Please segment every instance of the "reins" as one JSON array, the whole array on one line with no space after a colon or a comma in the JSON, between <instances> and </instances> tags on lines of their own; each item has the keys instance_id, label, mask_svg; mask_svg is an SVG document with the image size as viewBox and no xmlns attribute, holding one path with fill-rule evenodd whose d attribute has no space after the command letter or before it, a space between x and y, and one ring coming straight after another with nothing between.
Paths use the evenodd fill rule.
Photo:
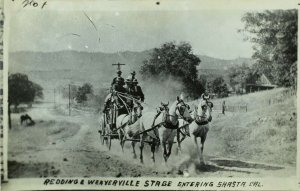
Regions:
<instances>
[{"instance_id":1,"label":"reins","mask_svg":"<svg viewBox=\"0 0 300 191\"><path fill-rule=\"evenodd\" d=\"M123 98L131 99L137 102L142 105L143 104L148 106L149 108L156 109L156 108L151 106L151 105L146 102L142 102L139 100L130 95L131 94L124 93L117 91L113 90L117 93L121 95L119 96L125 97Z\"/></svg>"}]
</instances>

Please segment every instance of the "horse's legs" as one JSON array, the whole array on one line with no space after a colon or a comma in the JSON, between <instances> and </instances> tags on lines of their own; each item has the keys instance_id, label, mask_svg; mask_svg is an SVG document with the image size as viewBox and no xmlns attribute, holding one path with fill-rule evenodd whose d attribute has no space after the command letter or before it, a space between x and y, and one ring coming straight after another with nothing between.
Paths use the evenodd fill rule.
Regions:
<instances>
[{"instance_id":1,"label":"horse's legs","mask_svg":"<svg viewBox=\"0 0 300 191\"><path fill-rule=\"evenodd\" d=\"M140 137L140 160L142 164L143 162L143 153L144 141L144 137L142 134Z\"/></svg>"},{"instance_id":2,"label":"horse's legs","mask_svg":"<svg viewBox=\"0 0 300 191\"><path fill-rule=\"evenodd\" d=\"M121 133L119 133L120 145L122 149L122 152L124 152L124 143L123 145L124 141L124 136L121 135ZM121 131L121 130L120 129L120 131Z\"/></svg>"},{"instance_id":3,"label":"horse's legs","mask_svg":"<svg viewBox=\"0 0 300 191\"><path fill-rule=\"evenodd\" d=\"M120 144L121 144L122 150L124 153L124 146L126 141L126 137L123 137Z\"/></svg>"},{"instance_id":4,"label":"horse's legs","mask_svg":"<svg viewBox=\"0 0 300 191\"><path fill-rule=\"evenodd\" d=\"M133 158L136 159L137 157L135 149L135 144L136 144L133 140L131 143L133 151Z\"/></svg>"},{"instance_id":5,"label":"horse's legs","mask_svg":"<svg viewBox=\"0 0 300 191\"><path fill-rule=\"evenodd\" d=\"M167 159L170 157L172 149L173 142L174 141L168 143L168 150Z\"/></svg>"},{"instance_id":6,"label":"horse's legs","mask_svg":"<svg viewBox=\"0 0 300 191\"><path fill-rule=\"evenodd\" d=\"M176 135L177 139L177 144L178 146L177 151L177 155L180 154L181 154L181 143L182 139L180 139L180 134L181 134L180 130L177 130L177 137Z\"/></svg>"},{"instance_id":7,"label":"horse's legs","mask_svg":"<svg viewBox=\"0 0 300 191\"><path fill-rule=\"evenodd\" d=\"M160 143L161 144L159 140L155 140L156 142L155 147L156 145L155 150L155 152L158 152L160 147Z\"/></svg>"},{"instance_id":8,"label":"horse's legs","mask_svg":"<svg viewBox=\"0 0 300 191\"><path fill-rule=\"evenodd\" d=\"M121 129L120 128L118 132L119 136L120 143L122 150L122 152L124 152L124 148L125 140L126 139L124 131Z\"/></svg>"},{"instance_id":9,"label":"horse's legs","mask_svg":"<svg viewBox=\"0 0 300 191\"><path fill-rule=\"evenodd\" d=\"M156 145L156 141L154 138L151 144L151 149L153 162L155 163L155 151Z\"/></svg>"},{"instance_id":10,"label":"horse's legs","mask_svg":"<svg viewBox=\"0 0 300 191\"><path fill-rule=\"evenodd\" d=\"M201 150L200 163L203 163L204 164L203 152L204 148L204 143L206 139L205 135L204 137L201 137L201 148L200 146Z\"/></svg>"},{"instance_id":11,"label":"horse's legs","mask_svg":"<svg viewBox=\"0 0 300 191\"><path fill-rule=\"evenodd\" d=\"M198 155L200 159L201 162L201 154L200 149L198 143L197 138L198 137L194 136L194 141L196 145L197 149L196 147Z\"/></svg>"},{"instance_id":12,"label":"horse's legs","mask_svg":"<svg viewBox=\"0 0 300 191\"><path fill-rule=\"evenodd\" d=\"M166 143L164 142L162 143L163 149L163 156L166 163L167 161L167 152Z\"/></svg>"}]
</instances>

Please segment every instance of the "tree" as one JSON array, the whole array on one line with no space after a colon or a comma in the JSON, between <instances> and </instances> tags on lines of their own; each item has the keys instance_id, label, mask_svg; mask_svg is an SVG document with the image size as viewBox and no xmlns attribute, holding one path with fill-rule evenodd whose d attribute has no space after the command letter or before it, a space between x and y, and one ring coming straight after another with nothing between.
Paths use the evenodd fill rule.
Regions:
<instances>
[{"instance_id":1,"label":"tree","mask_svg":"<svg viewBox=\"0 0 300 191\"><path fill-rule=\"evenodd\" d=\"M228 89L227 84L226 84L224 79L222 78L224 77L219 77L215 78L212 82L212 88L213 92L217 94L219 98L220 97L227 97L228 95Z\"/></svg>"},{"instance_id":2,"label":"tree","mask_svg":"<svg viewBox=\"0 0 300 191\"><path fill-rule=\"evenodd\" d=\"M198 79L198 74L197 67L201 61L197 56L192 53L192 48L190 44L185 42L182 42L178 45L175 44L175 42L169 42L164 44L159 48L155 48L152 53L150 59L143 62L141 69L141 73L144 78L154 77L155 78L159 76L169 75L175 77L181 81L184 85L187 92L193 96L201 95L204 89Z\"/></svg>"},{"instance_id":3,"label":"tree","mask_svg":"<svg viewBox=\"0 0 300 191\"><path fill-rule=\"evenodd\" d=\"M87 94L92 94L93 92L93 88L91 84L87 83L83 84L83 86L79 87L76 94L76 99L78 103L84 103L82 102L87 101Z\"/></svg>"},{"instance_id":4,"label":"tree","mask_svg":"<svg viewBox=\"0 0 300 191\"><path fill-rule=\"evenodd\" d=\"M241 65L239 65L231 67L229 70L228 76L230 80L230 84L235 90L236 91L240 88L245 88L246 84L256 84L257 78L258 80L258 76L257 72L250 67L244 63Z\"/></svg>"},{"instance_id":5,"label":"tree","mask_svg":"<svg viewBox=\"0 0 300 191\"><path fill-rule=\"evenodd\" d=\"M297 75L297 71L291 68L293 64L297 61L297 42L298 20L297 10L279 10L250 13L246 13L241 20L246 24L244 30L239 30L246 35L246 40L249 40L254 43L254 53L252 57L256 62L254 65L254 69L261 73L265 73L269 76L272 76L276 84L282 86L289 86L294 85L295 81L292 76Z\"/></svg>"},{"instance_id":6,"label":"tree","mask_svg":"<svg viewBox=\"0 0 300 191\"><path fill-rule=\"evenodd\" d=\"M20 103L28 103L33 102L35 98L43 98L43 88L39 85L29 80L27 75L19 73L15 73L17 74L13 74L9 75L8 80L8 99L9 105L14 105L16 109L17 107Z\"/></svg>"},{"instance_id":7,"label":"tree","mask_svg":"<svg viewBox=\"0 0 300 191\"><path fill-rule=\"evenodd\" d=\"M11 129L10 110L10 105L14 105L15 109L17 109L17 106L22 103L29 103L33 102L36 98L43 98L43 88L39 85L29 80L27 75L19 73L17 73L9 75L8 80L8 99L9 119L9 126Z\"/></svg>"}]
</instances>

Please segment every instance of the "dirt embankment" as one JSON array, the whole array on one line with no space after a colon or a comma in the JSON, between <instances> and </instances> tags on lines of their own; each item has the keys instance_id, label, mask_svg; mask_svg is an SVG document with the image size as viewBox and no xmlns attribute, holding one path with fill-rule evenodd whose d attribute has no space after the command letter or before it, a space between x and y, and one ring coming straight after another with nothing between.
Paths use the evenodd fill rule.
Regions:
<instances>
[{"instance_id":1,"label":"dirt embankment","mask_svg":"<svg viewBox=\"0 0 300 191\"><path fill-rule=\"evenodd\" d=\"M223 156L234 157L246 160L283 165L294 166L296 165L297 141L296 101L296 97L288 97L282 102L269 105L268 103L255 108L251 109L246 112L232 113L228 113L224 115L220 114L215 117L210 130L210 135L219 140L219 144L218 154ZM260 102L260 97L258 96L256 101ZM264 96L261 99L266 99Z\"/></svg>"}]
</instances>

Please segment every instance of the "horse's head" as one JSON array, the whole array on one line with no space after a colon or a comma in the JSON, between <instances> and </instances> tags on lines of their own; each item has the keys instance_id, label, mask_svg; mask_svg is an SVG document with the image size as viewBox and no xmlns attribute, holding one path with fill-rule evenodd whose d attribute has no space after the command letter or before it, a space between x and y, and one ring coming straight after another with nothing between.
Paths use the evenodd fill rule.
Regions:
<instances>
[{"instance_id":1,"label":"horse's head","mask_svg":"<svg viewBox=\"0 0 300 191\"><path fill-rule=\"evenodd\" d=\"M134 115L138 117L139 119L142 115L142 113L143 107L140 102L134 101L133 106L133 111Z\"/></svg>"},{"instance_id":2,"label":"horse's head","mask_svg":"<svg viewBox=\"0 0 300 191\"><path fill-rule=\"evenodd\" d=\"M160 111L164 111L169 112L169 106L168 108L169 102L166 104L162 102L161 101Z\"/></svg>"},{"instance_id":3,"label":"horse's head","mask_svg":"<svg viewBox=\"0 0 300 191\"><path fill-rule=\"evenodd\" d=\"M198 114L199 116L202 112L206 113L207 112L211 112L213 107L213 103L205 100L200 100L198 107Z\"/></svg>"},{"instance_id":4,"label":"horse's head","mask_svg":"<svg viewBox=\"0 0 300 191\"><path fill-rule=\"evenodd\" d=\"M169 102L165 104L166 103L161 102L161 106L159 108L159 112L162 112L163 114L163 120L166 121L168 116L169 116L169 106L168 108Z\"/></svg>"},{"instance_id":5,"label":"horse's head","mask_svg":"<svg viewBox=\"0 0 300 191\"><path fill-rule=\"evenodd\" d=\"M208 121L211 121L212 119L211 115L213 104L212 102L209 102L205 100L201 100L199 103L198 108L195 108L196 115L194 116L200 116L207 115L208 117Z\"/></svg>"},{"instance_id":6,"label":"horse's head","mask_svg":"<svg viewBox=\"0 0 300 191\"><path fill-rule=\"evenodd\" d=\"M183 99L182 99L177 96L176 104L175 113L186 121L190 122L189 123L193 121L193 120L190 113L190 106L183 101Z\"/></svg>"}]
</instances>

